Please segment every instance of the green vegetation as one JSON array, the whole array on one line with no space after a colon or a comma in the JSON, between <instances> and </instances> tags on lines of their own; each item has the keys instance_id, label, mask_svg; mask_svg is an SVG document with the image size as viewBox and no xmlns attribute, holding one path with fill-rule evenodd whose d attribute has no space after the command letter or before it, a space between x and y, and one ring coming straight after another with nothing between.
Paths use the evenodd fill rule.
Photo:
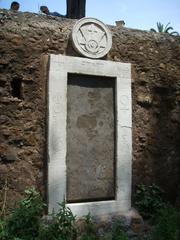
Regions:
<instances>
[{"instance_id":1,"label":"green vegetation","mask_svg":"<svg viewBox=\"0 0 180 240\"><path fill-rule=\"evenodd\" d=\"M52 213L52 219L51 223L47 224L43 227L41 227L41 231L37 240L45 240L43 239L50 240L72 240L76 238L77 231L75 225L75 217L72 213L70 209L70 208L67 207L64 202L60 204L59 205L59 210L57 214Z\"/></svg>"},{"instance_id":2,"label":"green vegetation","mask_svg":"<svg viewBox=\"0 0 180 240\"><path fill-rule=\"evenodd\" d=\"M96 240L98 237L96 233L96 231L95 224L94 224L91 216L90 213L86 216L85 217L85 230L81 237L81 240Z\"/></svg>"},{"instance_id":3,"label":"green vegetation","mask_svg":"<svg viewBox=\"0 0 180 240\"><path fill-rule=\"evenodd\" d=\"M137 190L135 196L135 203L140 213L145 219L149 219L151 223L152 227L152 230L142 239L145 240L179 240L180 238L180 212L169 204L163 200L162 195L163 191L156 185L155 184L148 186L142 184L137 187Z\"/></svg>"},{"instance_id":4,"label":"green vegetation","mask_svg":"<svg viewBox=\"0 0 180 240\"><path fill-rule=\"evenodd\" d=\"M117 220L112 226L112 230L109 234L110 237L109 240L113 239L111 240L128 240L128 237L126 233L123 229L122 222L119 220Z\"/></svg>"},{"instance_id":5,"label":"green vegetation","mask_svg":"<svg viewBox=\"0 0 180 240\"><path fill-rule=\"evenodd\" d=\"M113 223L110 229L99 236L97 233L97 228L90 214L85 217L84 232L80 231L75 223L76 218L64 202L59 205L59 210L56 214L52 214L52 219L48 222L43 219L43 214L45 206L39 193L33 188L26 191L26 196L23 200L19 202L18 207L5 219L0 219L0 240L77 240L75 239L84 240L129 240L128 235L124 229L122 222L118 219ZM143 237L142 235L139 239L144 240L180 240L180 212L171 206L163 202L160 196L162 192L159 187L155 185L149 186L139 185L136 195L136 203L140 211L145 217L149 217L152 221L152 230Z\"/></svg>"},{"instance_id":6,"label":"green vegetation","mask_svg":"<svg viewBox=\"0 0 180 240\"><path fill-rule=\"evenodd\" d=\"M155 221L155 225L150 239L153 240L179 240L180 238L180 212L179 212L174 208L172 206L168 206L165 208L160 210L156 216Z\"/></svg>"},{"instance_id":7,"label":"green vegetation","mask_svg":"<svg viewBox=\"0 0 180 240\"><path fill-rule=\"evenodd\" d=\"M157 185L153 184L149 186L148 186L141 184L142 185L138 185L137 188L135 195L135 205L139 211L142 216L147 219L151 218L156 214L158 210L164 208L165 204L165 203L162 198L162 194L163 192Z\"/></svg>"},{"instance_id":8,"label":"green vegetation","mask_svg":"<svg viewBox=\"0 0 180 240\"><path fill-rule=\"evenodd\" d=\"M170 26L170 23L168 23L168 24L164 26L162 23L158 22L157 23L157 31L153 28L150 29L151 33L152 32L167 33L173 36L179 36L179 33L176 31L169 32L174 29L173 28L173 27Z\"/></svg>"},{"instance_id":9,"label":"green vegetation","mask_svg":"<svg viewBox=\"0 0 180 240\"><path fill-rule=\"evenodd\" d=\"M52 216L51 221L47 222L42 218L45 206L39 193L33 188L25 191L26 196L23 200L19 202L18 207L5 219L0 219L0 240L64 240L75 240L79 234L80 240L107 240L107 238L100 238L97 234L95 225L92 220L92 218L89 213L85 218L85 229L83 233L80 232L75 224L76 218L71 211L64 202L59 205L59 210L55 215L53 212ZM124 238L125 234L120 225L118 221L113 227L112 230L109 234L108 240L125 240L128 238Z\"/></svg>"},{"instance_id":10,"label":"green vegetation","mask_svg":"<svg viewBox=\"0 0 180 240\"><path fill-rule=\"evenodd\" d=\"M23 200L19 202L19 205L5 221L1 220L0 235L0 239L3 240L29 240L36 239L39 233L40 224L43 211L44 205L39 193L35 191L34 187L31 189L25 191L26 196Z\"/></svg>"}]
</instances>

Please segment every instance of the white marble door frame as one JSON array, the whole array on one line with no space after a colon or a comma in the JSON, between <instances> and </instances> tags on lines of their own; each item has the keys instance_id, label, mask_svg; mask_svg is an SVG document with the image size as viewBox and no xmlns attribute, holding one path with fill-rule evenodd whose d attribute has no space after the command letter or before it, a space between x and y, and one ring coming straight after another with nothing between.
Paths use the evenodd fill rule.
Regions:
<instances>
[{"instance_id":1,"label":"white marble door frame","mask_svg":"<svg viewBox=\"0 0 180 240\"><path fill-rule=\"evenodd\" d=\"M132 162L132 110L131 87L131 65L132 64L101 60L95 60L83 58L58 55L50 55L50 63L48 89L48 203L49 213L51 213L54 208L55 213L58 208L58 204L67 199L66 198L66 157L67 145L66 141L67 101L67 87L68 73L110 77L115 78L115 92L116 125L116 190L115 200L68 204L74 214L80 217L87 214L89 212L93 215L113 214L118 212L121 213L128 211L131 206L131 192Z\"/></svg>"}]
</instances>

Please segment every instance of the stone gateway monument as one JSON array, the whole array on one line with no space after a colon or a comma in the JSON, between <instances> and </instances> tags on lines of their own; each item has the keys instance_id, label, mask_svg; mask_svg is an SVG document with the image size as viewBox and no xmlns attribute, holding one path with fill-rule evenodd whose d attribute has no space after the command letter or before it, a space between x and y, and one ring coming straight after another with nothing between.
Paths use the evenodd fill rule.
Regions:
<instances>
[{"instance_id":1,"label":"stone gateway monument","mask_svg":"<svg viewBox=\"0 0 180 240\"><path fill-rule=\"evenodd\" d=\"M57 211L58 206L57 202L65 201L75 214L80 217L90 212L93 216L113 216L117 214L124 214L134 205L131 201L131 187L133 194L140 183L150 187L154 182L165 192L166 199L179 206L180 200L180 150L179 146L180 136L180 37L174 37L167 34L155 33L118 26L107 26L96 19L90 18L75 20L64 18L40 15L26 12L17 12L1 9L0 14L0 113L0 206L3 210L3 215L7 214L19 200L24 198L24 190L33 186L41 193L48 204L50 214L53 208Z\"/></svg>"},{"instance_id":2,"label":"stone gateway monument","mask_svg":"<svg viewBox=\"0 0 180 240\"><path fill-rule=\"evenodd\" d=\"M131 174L132 150L131 75L131 64L125 63L115 62L99 59L106 56L112 45L112 39L110 31L103 23L96 19L90 18L85 18L78 21L74 26L72 33L72 43L75 49L82 57L75 57L59 55L50 55L49 84L49 116L48 139L49 160L48 169L48 186L49 212L59 209L57 203L65 200L75 215L82 217L90 212L93 216L98 216L110 214L120 214L128 211L131 206Z\"/></svg>"}]
</instances>

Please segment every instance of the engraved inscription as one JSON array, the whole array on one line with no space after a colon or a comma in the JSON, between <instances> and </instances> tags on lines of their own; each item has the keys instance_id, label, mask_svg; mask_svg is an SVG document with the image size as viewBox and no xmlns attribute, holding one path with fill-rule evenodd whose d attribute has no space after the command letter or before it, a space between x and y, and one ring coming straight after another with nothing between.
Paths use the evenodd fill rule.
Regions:
<instances>
[{"instance_id":1,"label":"engraved inscription","mask_svg":"<svg viewBox=\"0 0 180 240\"><path fill-rule=\"evenodd\" d=\"M54 94L52 98L53 105L52 109L53 109L52 113L53 111L53 117L57 116L56 115L61 113L62 111L61 107L62 105L62 96L61 92L58 92L54 93Z\"/></svg>"},{"instance_id":2,"label":"engraved inscription","mask_svg":"<svg viewBox=\"0 0 180 240\"><path fill-rule=\"evenodd\" d=\"M119 138L120 148L123 149L123 155L127 154L129 153L131 149L130 140L129 129L128 129L125 127L121 127L120 130L120 136Z\"/></svg>"},{"instance_id":3,"label":"engraved inscription","mask_svg":"<svg viewBox=\"0 0 180 240\"><path fill-rule=\"evenodd\" d=\"M119 65L121 66L118 66L119 72L118 74L119 78L125 78L123 79L130 78L130 71L129 67L123 66Z\"/></svg>"},{"instance_id":4,"label":"engraved inscription","mask_svg":"<svg viewBox=\"0 0 180 240\"><path fill-rule=\"evenodd\" d=\"M120 98L120 105L121 103L120 109L123 110L128 110L129 108L129 104L128 106L129 101L129 97L126 95L122 95Z\"/></svg>"},{"instance_id":5,"label":"engraved inscription","mask_svg":"<svg viewBox=\"0 0 180 240\"><path fill-rule=\"evenodd\" d=\"M128 137L126 132L123 132L122 135L122 145L124 145L124 147L127 151L128 149L129 151L130 147L128 140Z\"/></svg>"},{"instance_id":6,"label":"engraved inscription","mask_svg":"<svg viewBox=\"0 0 180 240\"><path fill-rule=\"evenodd\" d=\"M61 136L58 137L53 139L52 140L52 148L54 153L56 153L61 152L63 143L63 140Z\"/></svg>"}]
</instances>

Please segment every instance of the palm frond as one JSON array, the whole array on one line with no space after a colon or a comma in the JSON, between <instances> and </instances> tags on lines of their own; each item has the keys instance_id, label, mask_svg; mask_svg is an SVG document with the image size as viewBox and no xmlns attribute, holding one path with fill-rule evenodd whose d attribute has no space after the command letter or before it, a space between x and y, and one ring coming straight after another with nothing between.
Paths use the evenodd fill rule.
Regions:
<instances>
[{"instance_id":1,"label":"palm frond","mask_svg":"<svg viewBox=\"0 0 180 240\"><path fill-rule=\"evenodd\" d=\"M159 22L157 22L157 26L158 32L163 32L164 26L164 25Z\"/></svg>"},{"instance_id":2,"label":"palm frond","mask_svg":"<svg viewBox=\"0 0 180 240\"><path fill-rule=\"evenodd\" d=\"M168 22L165 27L164 30L165 31L168 27L170 24L170 22Z\"/></svg>"},{"instance_id":3,"label":"palm frond","mask_svg":"<svg viewBox=\"0 0 180 240\"><path fill-rule=\"evenodd\" d=\"M153 32L158 32L153 28L151 28L150 31Z\"/></svg>"},{"instance_id":4,"label":"palm frond","mask_svg":"<svg viewBox=\"0 0 180 240\"><path fill-rule=\"evenodd\" d=\"M170 26L170 22L168 22L165 26L164 28L164 25L160 22L158 22L156 23L157 27L157 31L153 28L150 29L151 33L152 32L167 33L173 36L179 36L179 34L177 31L169 32L174 29L172 28L174 27Z\"/></svg>"},{"instance_id":5,"label":"palm frond","mask_svg":"<svg viewBox=\"0 0 180 240\"><path fill-rule=\"evenodd\" d=\"M170 35L175 36L179 36L179 33L176 31L174 31L170 33Z\"/></svg>"},{"instance_id":6,"label":"palm frond","mask_svg":"<svg viewBox=\"0 0 180 240\"><path fill-rule=\"evenodd\" d=\"M173 27L167 27L169 28L165 28L164 31L165 33L169 33L169 30L173 30Z\"/></svg>"}]
</instances>

